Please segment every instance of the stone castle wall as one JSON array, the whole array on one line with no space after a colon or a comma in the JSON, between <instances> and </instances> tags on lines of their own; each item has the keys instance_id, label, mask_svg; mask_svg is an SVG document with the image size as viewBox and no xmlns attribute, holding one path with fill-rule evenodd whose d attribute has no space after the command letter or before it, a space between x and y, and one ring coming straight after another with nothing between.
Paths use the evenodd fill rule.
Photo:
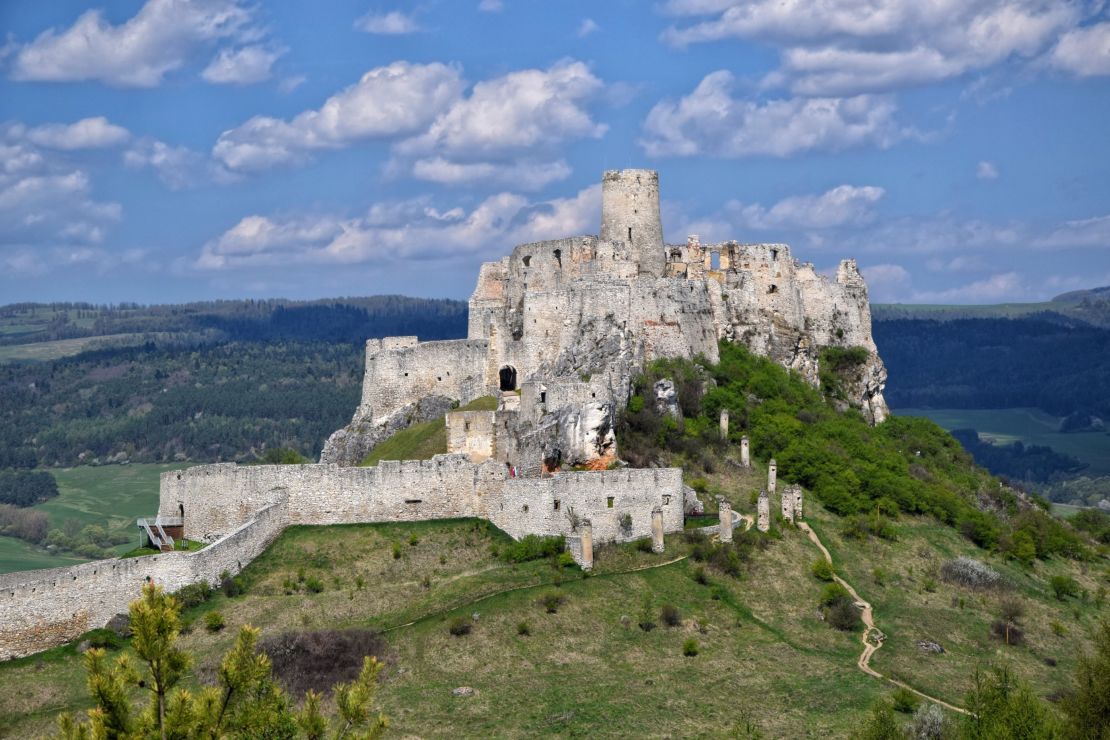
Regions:
<instances>
[{"instance_id":1,"label":"stone castle wall","mask_svg":"<svg viewBox=\"0 0 1110 740\"><path fill-rule=\"evenodd\" d=\"M61 568L13 573L0 576L0 660L27 655L75 638L89 630L103 626L116 614L127 611L128 603L139 597L144 584L151 581L171 592L203 580L216 585L225 570L234 575L261 553L286 526L284 504L279 502L262 508L244 523L201 551L189 553L174 552L124 559L97 561Z\"/></svg>"},{"instance_id":2,"label":"stone castle wall","mask_svg":"<svg viewBox=\"0 0 1110 740\"><path fill-rule=\"evenodd\" d=\"M394 337L383 339L370 339L366 345L366 358L362 399L355 419L379 421L393 413L428 396L443 396L466 403L487 393L490 385L497 381L487 377L486 361L488 344L481 340L455 340L418 342L417 337Z\"/></svg>"}]
</instances>

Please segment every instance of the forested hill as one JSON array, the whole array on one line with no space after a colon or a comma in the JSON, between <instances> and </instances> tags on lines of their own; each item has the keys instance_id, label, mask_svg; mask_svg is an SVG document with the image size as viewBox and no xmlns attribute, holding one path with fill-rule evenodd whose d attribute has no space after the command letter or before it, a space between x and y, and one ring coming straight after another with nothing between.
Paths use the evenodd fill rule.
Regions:
<instances>
[{"instance_id":1,"label":"forested hill","mask_svg":"<svg viewBox=\"0 0 1110 740\"><path fill-rule=\"evenodd\" d=\"M1110 330L1079 322L1045 318L986 318L941 321L914 319L874 320L873 327L875 342L890 374L885 395L892 408L954 408L975 409L1035 407L1058 416L1090 414L1110 420Z\"/></svg>"},{"instance_id":2,"label":"forested hill","mask_svg":"<svg viewBox=\"0 0 1110 740\"><path fill-rule=\"evenodd\" d=\"M99 307L86 304L8 305L0 310L0 349L47 347L49 341L70 335L126 338L128 342L46 361L0 363L0 469L87 463L250 460L265 449L285 446L315 459L327 435L348 422L358 402L363 370L363 344L367 338L411 334L427 340L465 337L468 306L463 302L383 296L316 302L242 301L144 307L130 305Z\"/></svg>"},{"instance_id":3,"label":"forested hill","mask_svg":"<svg viewBox=\"0 0 1110 740\"><path fill-rule=\"evenodd\" d=\"M426 340L465 337L467 316L466 302L444 299L424 299L389 295L357 298L342 298L313 301L265 300L240 300L146 306L136 304L96 305L84 303L14 304L0 306L0 346L78 338L149 334L198 341L294 341L361 342L370 337L416 335Z\"/></svg>"},{"instance_id":4,"label":"forested hill","mask_svg":"<svg viewBox=\"0 0 1110 740\"><path fill-rule=\"evenodd\" d=\"M923 319L945 321L972 318L1037 318L1068 323L1078 322L1110 329L1110 286L1085 290L1074 291L1059 295L1047 302L982 305L872 304L872 318L879 321L901 319Z\"/></svg>"}]
</instances>

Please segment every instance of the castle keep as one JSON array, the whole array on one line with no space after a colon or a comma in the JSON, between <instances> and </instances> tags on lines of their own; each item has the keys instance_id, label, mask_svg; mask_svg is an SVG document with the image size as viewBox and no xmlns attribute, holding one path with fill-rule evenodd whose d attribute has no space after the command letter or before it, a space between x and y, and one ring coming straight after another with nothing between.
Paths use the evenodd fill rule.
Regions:
<instances>
[{"instance_id":1,"label":"castle keep","mask_svg":"<svg viewBox=\"0 0 1110 740\"><path fill-rule=\"evenodd\" d=\"M866 286L853 260L841 261L834 280L793 259L786 244L702 243L693 235L680 245L665 245L659 211L659 180L654 170L623 170L604 173L601 233L521 245L500 261L483 264L469 306L468 338L421 343L416 336L368 340L362 396L351 423L330 437L317 464L281 466L204 465L162 475L156 532L170 523L190 539L211 543L204 549L0 576L0 659L32 653L97 628L128 605L148 579L170 589L240 571L288 525L421 520L460 517L486 518L511 536L562 535L579 565L591 567L594 544L651 537L654 550L663 551L665 534L683 530L684 513L701 508L678 469L621 469L614 414L628 402L634 376L656 358L718 358L718 340L740 342L817 383L821 347L863 347L870 353L848 391L851 400L873 424L885 419L885 370L872 342ZM376 444L413 422L446 417L448 452L425 461L383 461L373 467L356 467ZM801 492L791 489L783 501L783 516L801 516ZM496 397L495 411L457 411L453 409L485 396ZM720 537L729 540L736 521L726 502L721 505ZM759 502L759 529L766 529L770 507L764 495ZM721 437L732 438L726 415L720 419ZM747 467L748 441L736 431Z\"/></svg>"}]
</instances>

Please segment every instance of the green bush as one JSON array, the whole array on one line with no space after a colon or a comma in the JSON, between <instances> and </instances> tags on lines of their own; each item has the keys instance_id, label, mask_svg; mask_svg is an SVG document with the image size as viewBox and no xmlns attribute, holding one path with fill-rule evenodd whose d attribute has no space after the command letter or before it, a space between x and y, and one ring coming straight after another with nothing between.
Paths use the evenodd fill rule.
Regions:
<instances>
[{"instance_id":1,"label":"green bush","mask_svg":"<svg viewBox=\"0 0 1110 740\"><path fill-rule=\"evenodd\" d=\"M850 599L839 599L825 608L825 615L828 623L835 628L842 631L856 631L862 623L861 612Z\"/></svg>"},{"instance_id":2,"label":"green bush","mask_svg":"<svg viewBox=\"0 0 1110 740\"><path fill-rule=\"evenodd\" d=\"M705 567L699 566L692 571L692 577L694 581L701 585L709 585L709 580Z\"/></svg>"},{"instance_id":3,"label":"green bush","mask_svg":"<svg viewBox=\"0 0 1110 740\"><path fill-rule=\"evenodd\" d=\"M90 647L113 650L121 648L124 644L124 640L112 630L107 628L97 628L82 635L77 641L88 641Z\"/></svg>"},{"instance_id":4,"label":"green bush","mask_svg":"<svg viewBox=\"0 0 1110 740\"><path fill-rule=\"evenodd\" d=\"M211 597L213 590L206 580L200 582L188 585L175 592L174 596L185 610L199 605L205 602Z\"/></svg>"},{"instance_id":5,"label":"green bush","mask_svg":"<svg viewBox=\"0 0 1110 740\"><path fill-rule=\"evenodd\" d=\"M660 620L666 627L675 627L680 625L682 619L680 610L672 604L667 603L662 606L660 612Z\"/></svg>"},{"instance_id":6,"label":"green bush","mask_svg":"<svg viewBox=\"0 0 1110 740\"><path fill-rule=\"evenodd\" d=\"M402 557L402 549L399 543L394 542L391 546L391 551L393 559L398 560Z\"/></svg>"},{"instance_id":7,"label":"green bush","mask_svg":"<svg viewBox=\"0 0 1110 740\"><path fill-rule=\"evenodd\" d=\"M324 589L324 585L320 578L314 575L308 577L304 580L305 588L312 593L321 593Z\"/></svg>"},{"instance_id":8,"label":"green bush","mask_svg":"<svg viewBox=\"0 0 1110 740\"><path fill-rule=\"evenodd\" d=\"M520 636L531 636L531 630L530 625L526 622L522 621L517 624L517 634Z\"/></svg>"},{"instance_id":9,"label":"green bush","mask_svg":"<svg viewBox=\"0 0 1110 740\"><path fill-rule=\"evenodd\" d=\"M819 558L812 563L811 572L814 577L821 581L832 582L834 575L833 565L823 558Z\"/></svg>"},{"instance_id":10,"label":"green bush","mask_svg":"<svg viewBox=\"0 0 1110 740\"><path fill-rule=\"evenodd\" d=\"M212 632L220 632L226 625L225 620L222 614L218 611L210 611L205 614L204 620L207 631Z\"/></svg>"},{"instance_id":11,"label":"green bush","mask_svg":"<svg viewBox=\"0 0 1110 740\"><path fill-rule=\"evenodd\" d=\"M823 590L820 602L822 606L829 606L838 601L843 600L851 601L852 599L850 594L845 587L838 583L833 582L826 585Z\"/></svg>"},{"instance_id":12,"label":"green bush","mask_svg":"<svg viewBox=\"0 0 1110 740\"><path fill-rule=\"evenodd\" d=\"M1050 577L1050 585L1057 600L1063 601L1068 596L1075 597L1079 595L1079 584L1073 577L1066 575L1058 575Z\"/></svg>"},{"instance_id":13,"label":"green bush","mask_svg":"<svg viewBox=\"0 0 1110 740\"><path fill-rule=\"evenodd\" d=\"M919 697L907 688L900 687L895 690L891 696L892 705L895 710L902 713L911 714L915 711L920 703Z\"/></svg>"},{"instance_id":14,"label":"green bush","mask_svg":"<svg viewBox=\"0 0 1110 740\"><path fill-rule=\"evenodd\" d=\"M535 535L528 535L520 540L508 544L503 548L501 556L506 562L517 563L550 557L555 557L565 549L565 539L561 537L546 537Z\"/></svg>"},{"instance_id":15,"label":"green bush","mask_svg":"<svg viewBox=\"0 0 1110 740\"><path fill-rule=\"evenodd\" d=\"M231 577L229 570L223 570L220 576L221 579L220 588L223 594L228 597L234 597L243 594L246 590L245 583L240 576Z\"/></svg>"},{"instance_id":16,"label":"green bush","mask_svg":"<svg viewBox=\"0 0 1110 740\"><path fill-rule=\"evenodd\" d=\"M549 591L540 597L539 602L543 607L547 613L552 614L556 613L561 605L565 602L565 596L559 592L555 591Z\"/></svg>"},{"instance_id":17,"label":"green bush","mask_svg":"<svg viewBox=\"0 0 1110 740\"><path fill-rule=\"evenodd\" d=\"M688 638L683 643L683 655L689 657L693 657L699 654L699 648L697 640L693 638Z\"/></svg>"}]
</instances>

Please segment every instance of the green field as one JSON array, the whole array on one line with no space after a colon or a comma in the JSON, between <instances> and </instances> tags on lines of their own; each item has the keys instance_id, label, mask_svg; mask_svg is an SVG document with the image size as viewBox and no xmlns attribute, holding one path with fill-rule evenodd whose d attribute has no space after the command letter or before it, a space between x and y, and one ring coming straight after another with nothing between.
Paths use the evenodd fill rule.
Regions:
<instances>
[{"instance_id":1,"label":"green field","mask_svg":"<svg viewBox=\"0 0 1110 740\"><path fill-rule=\"evenodd\" d=\"M187 463L174 464L135 464L50 470L58 482L60 496L34 507L49 514L51 528L64 528L66 520L76 520L82 526L93 523L103 525L110 531L134 535L132 540L115 548L119 555L138 545L138 534L135 525L136 518L157 513L160 475L164 471L185 468ZM0 572L55 567L77 562L73 557L54 555L9 537L0 537Z\"/></svg>"},{"instance_id":2,"label":"green field","mask_svg":"<svg viewBox=\"0 0 1110 740\"><path fill-rule=\"evenodd\" d=\"M0 345L0 364L19 361L49 361L78 354L87 350L101 348L107 346L118 347L139 344L148 336L170 336L166 333L161 333L148 335L132 333L86 337L12 345Z\"/></svg>"},{"instance_id":3,"label":"green field","mask_svg":"<svg viewBox=\"0 0 1110 740\"><path fill-rule=\"evenodd\" d=\"M994 409L910 409L894 409L897 415L927 417L946 430L974 428L983 439L998 444L1004 444L1019 440L1027 444L1048 446L1057 451L1077 458L1090 466L1083 474L1091 476L1110 476L1110 435L1103 433L1062 433L1058 431L1061 419L1034 408Z\"/></svg>"}]
</instances>

